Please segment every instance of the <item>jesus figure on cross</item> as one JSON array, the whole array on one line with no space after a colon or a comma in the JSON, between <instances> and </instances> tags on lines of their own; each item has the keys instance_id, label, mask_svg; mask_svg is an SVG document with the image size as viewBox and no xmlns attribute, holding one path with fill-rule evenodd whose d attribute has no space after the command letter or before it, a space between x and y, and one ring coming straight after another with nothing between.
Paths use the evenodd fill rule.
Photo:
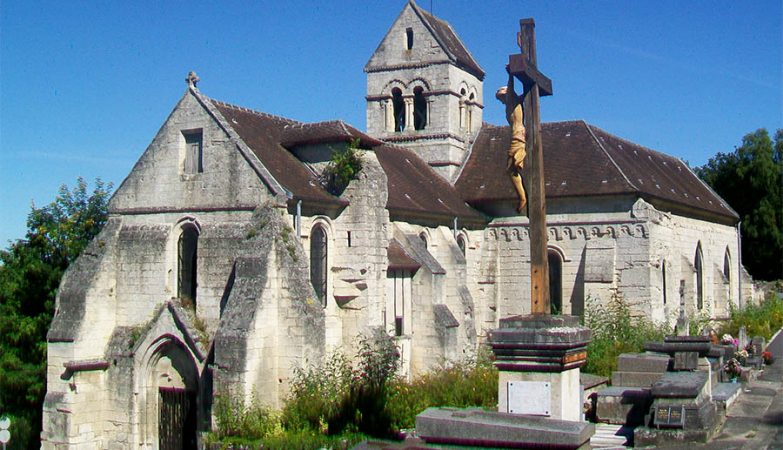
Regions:
<instances>
[{"instance_id":1,"label":"jesus figure on cross","mask_svg":"<svg viewBox=\"0 0 783 450\"><path fill-rule=\"evenodd\" d=\"M508 84L497 90L496 98L506 105L506 117L512 131L511 142L508 152L508 158L507 169L510 175L512 183L517 191L519 202L517 210L520 213L524 212L527 204L527 198L521 175L526 154L526 130L524 124L524 118L523 97L516 94L514 88L514 77L511 73L508 66L505 67L509 75Z\"/></svg>"}]
</instances>

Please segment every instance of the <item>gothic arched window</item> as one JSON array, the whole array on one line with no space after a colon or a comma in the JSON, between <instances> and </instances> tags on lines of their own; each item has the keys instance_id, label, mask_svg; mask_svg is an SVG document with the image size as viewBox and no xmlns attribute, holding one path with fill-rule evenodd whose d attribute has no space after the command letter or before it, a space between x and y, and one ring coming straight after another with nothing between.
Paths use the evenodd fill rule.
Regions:
<instances>
[{"instance_id":1,"label":"gothic arched window","mask_svg":"<svg viewBox=\"0 0 783 450\"><path fill-rule=\"evenodd\" d=\"M457 238L457 243L463 256L467 255L466 254L466 243L465 238L461 233Z\"/></svg>"},{"instance_id":2,"label":"gothic arched window","mask_svg":"<svg viewBox=\"0 0 783 450\"><path fill-rule=\"evenodd\" d=\"M394 88L392 91L392 97L394 120L394 132L402 132L405 128L405 104L404 100L402 96L402 91L398 88Z\"/></svg>"},{"instance_id":3,"label":"gothic arched window","mask_svg":"<svg viewBox=\"0 0 783 450\"><path fill-rule=\"evenodd\" d=\"M552 314L562 314L562 258L558 251L549 248L548 253L549 277L550 309Z\"/></svg>"},{"instance_id":4,"label":"gothic arched window","mask_svg":"<svg viewBox=\"0 0 783 450\"><path fill-rule=\"evenodd\" d=\"M180 299L186 299L190 300L195 304L196 300L197 286L197 260L198 232L195 226L187 223L182 229L178 242L178 295Z\"/></svg>"},{"instance_id":5,"label":"gothic arched window","mask_svg":"<svg viewBox=\"0 0 783 450\"><path fill-rule=\"evenodd\" d=\"M728 246L725 251L724 257L723 274L725 278L728 289L728 298L731 299L731 258Z\"/></svg>"},{"instance_id":6,"label":"gothic arched window","mask_svg":"<svg viewBox=\"0 0 783 450\"><path fill-rule=\"evenodd\" d=\"M310 270L311 282L317 297L321 301L323 306L326 306L327 279L328 271L327 257L328 259L327 236L323 226L316 225L312 230L310 237Z\"/></svg>"},{"instance_id":7,"label":"gothic arched window","mask_svg":"<svg viewBox=\"0 0 783 450\"><path fill-rule=\"evenodd\" d=\"M703 307L704 296L703 275L703 255L701 246L699 241L697 246L694 263L695 271L696 297L697 309L701 310Z\"/></svg>"},{"instance_id":8,"label":"gothic arched window","mask_svg":"<svg viewBox=\"0 0 783 450\"><path fill-rule=\"evenodd\" d=\"M427 101L424 96L422 87L416 87L414 90L414 99L413 103L414 107L414 128L417 130L422 130L426 127L427 123Z\"/></svg>"}]
</instances>

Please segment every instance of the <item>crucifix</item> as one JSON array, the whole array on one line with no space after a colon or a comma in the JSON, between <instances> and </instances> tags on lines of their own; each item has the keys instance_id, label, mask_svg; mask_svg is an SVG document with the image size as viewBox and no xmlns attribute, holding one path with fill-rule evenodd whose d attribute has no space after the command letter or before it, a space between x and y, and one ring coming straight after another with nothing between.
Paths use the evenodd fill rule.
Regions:
<instances>
[{"instance_id":1,"label":"crucifix","mask_svg":"<svg viewBox=\"0 0 783 450\"><path fill-rule=\"evenodd\" d=\"M539 108L539 97L552 95L552 82L537 69L536 61L535 24L532 18L520 20L520 31L517 35L517 41L522 53L510 55L508 69L509 75L519 79L524 86L523 97L524 123L526 131L527 163L529 168L527 180L528 189L527 210L528 211L531 261L531 314L550 314L549 276L547 246L548 238L546 222L546 210L543 157Z\"/></svg>"}]
</instances>

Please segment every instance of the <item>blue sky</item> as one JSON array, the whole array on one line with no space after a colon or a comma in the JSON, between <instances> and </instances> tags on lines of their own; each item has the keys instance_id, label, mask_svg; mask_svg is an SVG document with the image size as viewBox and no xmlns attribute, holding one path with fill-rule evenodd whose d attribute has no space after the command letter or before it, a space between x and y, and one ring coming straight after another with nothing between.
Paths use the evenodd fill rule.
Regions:
<instances>
[{"instance_id":1,"label":"blue sky","mask_svg":"<svg viewBox=\"0 0 783 450\"><path fill-rule=\"evenodd\" d=\"M184 78L191 69L201 77L200 91L213 98L304 121L342 119L364 130L366 78L362 68L406 2L400 0L205 2L200 1L48 2L4 0L0 4L0 244L23 236L31 201L41 206L53 200L61 183L74 186L77 176L121 183L186 89ZM553 80L555 95L541 100L543 121L582 119L621 137L701 165L718 151L732 151L745 134L763 126L771 131L782 127L783 12L780 0L748 2L692 0L620 1L420 0L419 5L449 22L485 71L485 122L503 124L501 105L490 96L505 80L504 66L510 53L514 53L519 18L534 17L536 24L539 68Z\"/></svg>"}]
</instances>

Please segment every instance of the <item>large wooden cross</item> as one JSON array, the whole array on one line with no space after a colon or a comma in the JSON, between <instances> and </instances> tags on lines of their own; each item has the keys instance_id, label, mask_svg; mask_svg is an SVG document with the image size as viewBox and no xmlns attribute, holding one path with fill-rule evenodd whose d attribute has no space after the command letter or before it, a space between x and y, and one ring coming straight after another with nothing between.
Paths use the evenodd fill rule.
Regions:
<instances>
[{"instance_id":1,"label":"large wooden cross","mask_svg":"<svg viewBox=\"0 0 783 450\"><path fill-rule=\"evenodd\" d=\"M531 265L531 314L550 314L550 308L548 254L547 250L548 236L546 221L546 210L543 157L539 108L539 97L552 95L552 82L537 69L536 61L535 24L532 18L520 20L520 31L517 36L517 41L522 53L509 56L509 72L522 82L524 87L523 101L527 148L527 159L525 163L529 169L526 179L528 198L528 207Z\"/></svg>"}]
</instances>

